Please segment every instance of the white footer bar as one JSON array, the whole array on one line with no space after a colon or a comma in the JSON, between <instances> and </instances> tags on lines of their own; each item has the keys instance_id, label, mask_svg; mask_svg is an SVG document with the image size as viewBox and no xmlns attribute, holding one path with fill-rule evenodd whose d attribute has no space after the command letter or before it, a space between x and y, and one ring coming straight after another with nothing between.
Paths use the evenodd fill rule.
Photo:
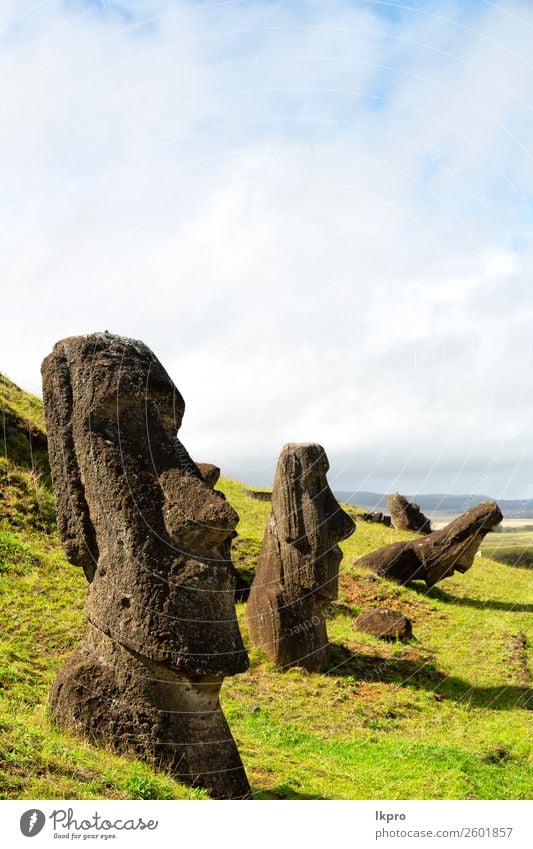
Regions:
<instances>
[{"instance_id":1,"label":"white footer bar","mask_svg":"<svg viewBox=\"0 0 533 849\"><path fill-rule=\"evenodd\" d=\"M531 803L510 801L249 801L239 802L179 801L40 801L1 801L0 808L2 826L1 843L7 847L51 847L79 845L117 848L142 847L201 849L208 847L219 849L315 849L366 849L370 847L407 847L413 849L465 847L493 849L504 847L525 849L530 845Z\"/></svg>"}]
</instances>

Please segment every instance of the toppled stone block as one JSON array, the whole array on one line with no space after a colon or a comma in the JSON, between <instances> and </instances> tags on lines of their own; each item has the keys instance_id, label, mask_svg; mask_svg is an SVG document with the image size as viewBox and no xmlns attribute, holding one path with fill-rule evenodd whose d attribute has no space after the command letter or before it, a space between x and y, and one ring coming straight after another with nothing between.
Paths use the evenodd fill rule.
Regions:
<instances>
[{"instance_id":1,"label":"toppled stone block","mask_svg":"<svg viewBox=\"0 0 533 849\"><path fill-rule=\"evenodd\" d=\"M362 632L387 641L403 640L409 640L412 636L412 624L410 620L402 614L387 608L379 608L379 607L362 613L353 623L355 628Z\"/></svg>"}]
</instances>

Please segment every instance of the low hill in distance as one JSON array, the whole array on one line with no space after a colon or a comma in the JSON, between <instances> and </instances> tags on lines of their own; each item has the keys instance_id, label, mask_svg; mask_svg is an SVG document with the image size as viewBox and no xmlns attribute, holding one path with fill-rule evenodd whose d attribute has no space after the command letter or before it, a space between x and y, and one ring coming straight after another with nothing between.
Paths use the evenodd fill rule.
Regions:
<instances>
[{"instance_id":1,"label":"low hill in distance","mask_svg":"<svg viewBox=\"0 0 533 849\"><path fill-rule=\"evenodd\" d=\"M423 513L436 520L446 518L450 520L482 502L489 500L496 500L503 514L505 519L521 519L533 521L533 499L495 499L490 496L480 495L423 494L413 495L403 493L408 500L418 503ZM338 499L352 505L356 505L368 511L387 512L387 494L364 491L358 492L336 491L335 494Z\"/></svg>"},{"instance_id":2,"label":"low hill in distance","mask_svg":"<svg viewBox=\"0 0 533 849\"><path fill-rule=\"evenodd\" d=\"M531 620L531 572L479 556L466 576L455 575L428 592L419 582L404 588L366 573L353 560L390 542L412 536L382 526L360 522L354 535L343 544L339 600L330 606L328 627L333 655L327 674L309 674L299 668L279 674L256 649L250 652L251 666L247 673L226 679L220 698L257 798L410 799L525 799L531 789L531 648L528 636ZM0 461L0 799L206 798L205 791L191 789L129 757L118 757L101 748L55 729L48 714L47 693L58 669L77 646L85 627L83 572L66 562L57 532L46 457L46 441L41 404L4 378L0 384L0 405L4 412L4 454ZM244 577L252 578L269 510L269 503L252 497L242 484L223 477L218 485L241 517L233 552L234 563ZM384 604L411 617L415 637L408 643L385 643L355 631L353 621L362 610ZM248 645L243 603L236 606L244 638Z\"/></svg>"}]
</instances>

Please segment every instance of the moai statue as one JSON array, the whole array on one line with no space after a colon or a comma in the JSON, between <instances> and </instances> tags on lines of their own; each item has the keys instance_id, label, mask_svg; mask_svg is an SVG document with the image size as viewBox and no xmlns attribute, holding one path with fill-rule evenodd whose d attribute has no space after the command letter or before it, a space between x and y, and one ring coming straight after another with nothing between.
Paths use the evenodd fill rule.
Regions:
<instances>
[{"instance_id":1,"label":"moai statue","mask_svg":"<svg viewBox=\"0 0 533 849\"><path fill-rule=\"evenodd\" d=\"M343 555L337 543L353 534L356 525L335 500L326 479L329 463L324 450L320 445L289 443L283 448L278 462L272 494L272 508L246 610L246 617L252 643L263 650L278 667L302 666L310 671L320 671L326 668L328 661L328 642L325 613L327 605L338 596L338 570Z\"/></svg>"},{"instance_id":2,"label":"moai statue","mask_svg":"<svg viewBox=\"0 0 533 849\"><path fill-rule=\"evenodd\" d=\"M395 493L387 497L387 507L391 515L392 524L399 530L410 530L425 534L431 533L431 521L422 513L418 504L410 502L402 495Z\"/></svg>"},{"instance_id":3,"label":"moai statue","mask_svg":"<svg viewBox=\"0 0 533 849\"><path fill-rule=\"evenodd\" d=\"M223 677L247 670L248 660L237 624L234 601L235 572L228 554L238 517L224 498L209 487L177 437L184 411L184 400L155 356L143 343L103 332L59 341L42 365L43 392L58 523L65 551L71 563L84 569L88 584L86 603L88 628L81 647L59 672L50 692L51 712L58 725L122 752L130 752L188 784L205 788L216 798L247 798L251 792L237 748L218 701Z\"/></svg>"},{"instance_id":4,"label":"moai statue","mask_svg":"<svg viewBox=\"0 0 533 849\"><path fill-rule=\"evenodd\" d=\"M220 476L220 468L211 463L196 463L198 469L205 483L213 490L216 485Z\"/></svg>"},{"instance_id":5,"label":"moai statue","mask_svg":"<svg viewBox=\"0 0 533 849\"><path fill-rule=\"evenodd\" d=\"M496 502L487 500L457 518L441 529L423 537L407 542L399 542L379 549L355 561L355 565L368 568L380 575L403 584L415 579L424 580L429 588L455 572L465 573L472 566L474 558L485 535L502 521L503 516Z\"/></svg>"}]
</instances>

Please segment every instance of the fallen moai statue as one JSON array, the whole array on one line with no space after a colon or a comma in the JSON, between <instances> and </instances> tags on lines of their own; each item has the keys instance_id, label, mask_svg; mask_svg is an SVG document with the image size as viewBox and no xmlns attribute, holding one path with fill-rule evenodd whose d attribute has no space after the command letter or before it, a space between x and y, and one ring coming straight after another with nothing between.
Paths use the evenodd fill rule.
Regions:
<instances>
[{"instance_id":1,"label":"fallen moai statue","mask_svg":"<svg viewBox=\"0 0 533 849\"><path fill-rule=\"evenodd\" d=\"M410 530L425 534L431 533L431 522L421 511L419 505L408 501L404 496L397 493L395 493L387 497L387 508L391 515L391 521L395 528L399 530Z\"/></svg>"},{"instance_id":2,"label":"fallen moai statue","mask_svg":"<svg viewBox=\"0 0 533 849\"><path fill-rule=\"evenodd\" d=\"M221 470L216 465L208 463L196 463L197 467L200 472L202 478L211 489L214 489L219 479Z\"/></svg>"},{"instance_id":3,"label":"fallen moai statue","mask_svg":"<svg viewBox=\"0 0 533 849\"><path fill-rule=\"evenodd\" d=\"M325 615L325 607L338 596L338 571L343 554L337 543L351 535L356 526L334 498L326 479L329 463L321 445L288 443L283 448L278 462L272 494L272 508L246 610L246 616L252 643L263 650L278 667L302 666L310 671L322 671L327 665L329 657Z\"/></svg>"},{"instance_id":4,"label":"fallen moai statue","mask_svg":"<svg viewBox=\"0 0 533 849\"><path fill-rule=\"evenodd\" d=\"M421 538L406 542L394 543L369 554L355 561L356 565L366 567L384 577L404 583L414 579L424 580L429 588L455 572L465 573L472 565L473 560L481 542L487 533L502 520L503 516L496 502L488 501L476 506L441 529Z\"/></svg>"},{"instance_id":5,"label":"fallen moai statue","mask_svg":"<svg viewBox=\"0 0 533 849\"><path fill-rule=\"evenodd\" d=\"M361 513L355 513L354 516L355 519L365 522L381 524L387 527L391 527L392 524L391 517L380 512L363 512Z\"/></svg>"},{"instance_id":6,"label":"fallen moai statue","mask_svg":"<svg viewBox=\"0 0 533 849\"><path fill-rule=\"evenodd\" d=\"M215 798L247 798L251 793L237 748L220 707L219 692L224 677L247 670L248 660L237 624L234 601L235 573L228 555L238 516L226 501L205 483L197 467L176 437L184 412L185 402L156 357L143 343L104 332L59 341L42 365L43 392L58 523L65 551L70 562L83 568L88 581L86 607L89 624L82 645L59 672L50 692L51 714L60 726L170 771L181 782L206 788Z\"/></svg>"}]
</instances>

